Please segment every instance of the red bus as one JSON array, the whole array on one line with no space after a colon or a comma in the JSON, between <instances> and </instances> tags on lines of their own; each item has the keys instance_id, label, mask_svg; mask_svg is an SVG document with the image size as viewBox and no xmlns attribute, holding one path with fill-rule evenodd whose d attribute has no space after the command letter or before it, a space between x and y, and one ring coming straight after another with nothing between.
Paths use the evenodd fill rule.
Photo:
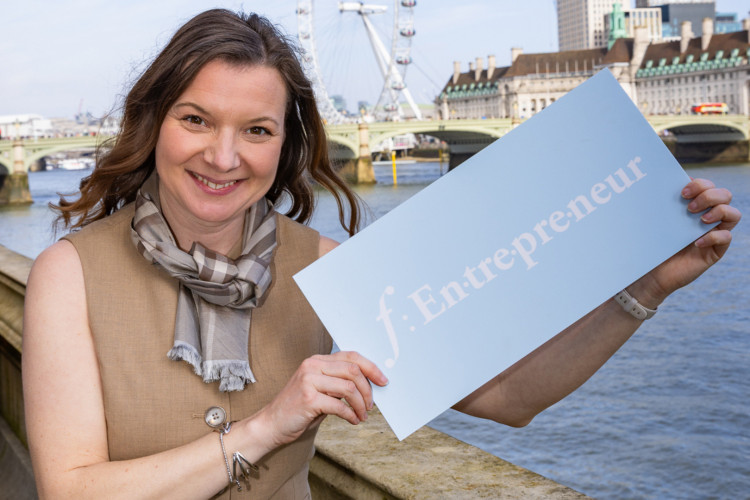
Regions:
<instances>
[{"instance_id":1,"label":"red bus","mask_svg":"<svg viewBox=\"0 0 750 500\"><path fill-rule=\"evenodd\" d=\"M727 114L728 110L728 107L726 103L701 103L692 106L691 110L693 114Z\"/></svg>"}]
</instances>

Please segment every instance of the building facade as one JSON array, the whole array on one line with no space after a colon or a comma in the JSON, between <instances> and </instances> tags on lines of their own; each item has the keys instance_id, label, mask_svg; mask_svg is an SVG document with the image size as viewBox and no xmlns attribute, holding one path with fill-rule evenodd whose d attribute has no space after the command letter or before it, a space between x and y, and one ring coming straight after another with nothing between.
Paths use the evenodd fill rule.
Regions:
<instances>
[{"instance_id":1,"label":"building facade","mask_svg":"<svg viewBox=\"0 0 750 500\"><path fill-rule=\"evenodd\" d=\"M647 7L645 8L623 9L623 13L625 21L625 38L634 38L636 28L645 28L650 42L660 42L662 39L662 10L657 7ZM612 16L606 16L606 32L610 33L609 23Z\"/></svg>"},{"instance_id":2,"label":"building facade","mask_svg":"<svg viewBox=\"0 0 750 500\"><path fill-rule=\"evenodd\" d=\"M54 134L50 120L35 114L20 114L18 115L10 115L0 116L0 139L33 138L39 138L48 137Z\"/></svg>"},{"instance_id":3,"label":"building facade","mask_svg":"<svg viewBox=\"0 0 750 500\"><path fill-rule=\"evenodd\" d=\"M494 55L489 57L486 70L480 57L470 63L468 72L462 72L460 63L454 62L454 71L435 101L436 119L455 119L508 118L523 120L537 113L603 68L609 68L626 92L645 114L689 114L693 105L709 102L724 102L730 114L750 114L750 22L746 19L743 31L714 35L711 19L706 19L702 25L703 37L693 37L689 23L683 25L683 39L675 41L651 42L645 28L636 29L633 38L617 38L611 47L537 54L525 54L519 49L511 49L511 66L496 68Z\"/></svg>"},{"instance_id":4,"label":"building facade","mask_svg":"<svg viewBox=\"0 0 750 500\"><path fill-rule=\"evenodd\" d=\"M605 15L611 12L615 3L621 3L621 0L557 0L558 35L559 51L591 49L607 46L607 36L605 28Z\"/></svg>"},{"instance_id":5,"label":"building facade","mask_svg":"<svg viewBox=\"0 0 750 500\"><path fill-rule=\"evenodd\" d=\"M728 114L750 114L750 66L748 62L750 55L750 23L745 19L745 30L737 32L714 34L712 19L706 18L701 25L702 37L691 37L692 27L687 23L682 24L683 36L678 40L650 45L637 71L638 103L644 114L691 114L692 106L702 103L726 103Z\"/></svg>"},{"instance_id":6,"label":"building facade","mask_svg":"<svg viewBox=\"0 0 750 500\"><path fill-rule=\"evenodd\" d=\"M495 56L488 56L488 65L485 70L481 57L469 64L469 71L462 73L459 61L454 63L454 72L436 100L436 119L464 119L509 118L516 120L526 119L541 111L601 69L607 67L613 72L628 93L633 99L634 86L628 63L629 50L625 39L620 39L609 51L606 47L590 49L549 53L524 54L521 49L514 48L511 52L512 64L506 67L495 67Z\"/></svg>"}]
</instances>

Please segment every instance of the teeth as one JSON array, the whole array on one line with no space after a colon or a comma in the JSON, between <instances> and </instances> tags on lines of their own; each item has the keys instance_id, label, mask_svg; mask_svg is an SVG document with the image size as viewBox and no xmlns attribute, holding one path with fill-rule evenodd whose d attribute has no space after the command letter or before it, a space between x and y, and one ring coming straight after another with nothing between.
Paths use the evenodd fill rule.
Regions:
<instances>
[{"instance_id":1,"label":"teeth","mask_svg":"<svg viewBox=\"0 0 750 500\"><path fill-rule=\"evenodd\" d=\"M226 183L222 184L216 184L207 180L207 179L199 175L194 173L194 176L199 180L205 185L215 190L222 189L232 185L238 181L230 181Z\"/></svg>"}]
</instances>

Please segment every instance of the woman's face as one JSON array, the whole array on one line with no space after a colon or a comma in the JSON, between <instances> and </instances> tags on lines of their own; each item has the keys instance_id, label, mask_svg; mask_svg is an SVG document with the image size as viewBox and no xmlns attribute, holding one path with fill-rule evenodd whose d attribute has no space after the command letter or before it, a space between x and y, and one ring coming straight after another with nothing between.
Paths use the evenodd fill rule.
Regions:
<instances>
[{"instance_id":1,"label":"woman's face","mask_svg":"<svg viewBox=\"0 0 750 500\"><path fill-rule=\"evenodd\" d=\"M284 80L276 69L263 66L237 66L219 60L207 64L199 71L194 80L169 110L162 124L155 150L156 167L160 180L160 195L163 211L175 234L182 227L193 233L234 223L241 228L246 210L265 195L272 185L276 174L285 133L284 124L287 96Z\"/></svg>"}]
</instances>

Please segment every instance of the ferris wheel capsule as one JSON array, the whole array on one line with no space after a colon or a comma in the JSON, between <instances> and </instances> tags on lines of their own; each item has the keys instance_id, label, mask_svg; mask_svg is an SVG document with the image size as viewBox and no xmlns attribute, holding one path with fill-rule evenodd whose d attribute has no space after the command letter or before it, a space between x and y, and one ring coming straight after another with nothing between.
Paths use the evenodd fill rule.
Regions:
<instances>
[{"instance_id":1,"label":"ferris wheel capsule","mask_svg":"<svg viewBox=\"0 0 750 500\"><path fill-rule=\"evenodd\" d=\"M395 90L402 90L407 87L406 86L403 82L394 82L391 84L391 88Z\"/></svg>"},{"instance_id":2,"label":"ferris wheel capsule","mask_svg":"<svg viewBox=\"0 0 750 500\"><path fill-rule=\"evenodd\" d=\"M401 3L402 6L407 7L415 7L416 5L416 0L402 0Z\"/></svg>"},{"instance_id":3,"label":"ferris wheel capsule","mask_svg":"<svg viewBox=\"0 0 750 500\"><path fill-rule=\"evenodd\" d=\"M398 108L398 106L396 104L390 103L384 106L385 111L389 112L393 112L397 110Z\"/></svg>"},{"instance_id":4,"label":"ferris wheel capsule","mask_svg":"<svg viewBox=\"0 0 750 500\"><path fill-rule=\"evenodd\" d=\"M412 58L409 56L400 55L402 56L397 56L395 60L397 64L406 65L410 64L412 62Z\"/></svg>"},{"instance_id":5,"label":"ferris wheel capsule","mask_svg":"<svg viewBox=\"0 0 750 500\"><path fill-rule=\"evenodd\" d=\"M399 32L401 36L408 37L412 37L415 35L415 31L413 27L403 27Z\"/></svg>"}]
</instances>

